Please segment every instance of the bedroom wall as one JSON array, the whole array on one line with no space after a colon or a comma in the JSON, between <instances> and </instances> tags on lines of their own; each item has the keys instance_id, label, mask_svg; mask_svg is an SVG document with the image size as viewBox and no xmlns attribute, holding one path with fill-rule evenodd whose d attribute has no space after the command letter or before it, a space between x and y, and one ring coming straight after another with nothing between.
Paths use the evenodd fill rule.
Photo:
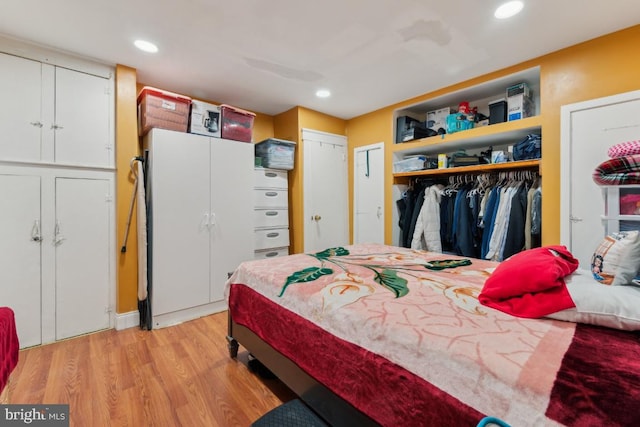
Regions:
<instances>
[{"instance_id":1,"label":"bedroom wall","mask_svg":"<svg viewBox=\"0 0 640 427\"><path fill-rule=\"evenodd\" d=\"M297 143L295 154L295 169L289 172L289 200L290 232L290 253L299 253L304 251L303 190L303 172L302 163L304 146L301 142L301 132L302 128L312 129L333 134L346 135L346 121L329 115L302 107L296 107L274 117L274 137L293 141Z\"/></svg>"},{"instance_id":2,"label":"bedroom wall","mask_svg":"<svg viewBox=\"0 0 640 427\"><path fill-rule=\"evenodd\" d=\"M560 138L560 109L562 105L639 89L640 85L637 71L640 65L640 57L634 54L640 41L640 25L567 48L520 64L407 100L402 102L349 120L347 125L350 149L382 140L386 145L393 144L393 110L449 92L471 86L523 69L539 65L541 69L541 103L543 143L541 169L544 195L543 202L543 230L542 243L546 245L559 243L560 237ZM385 228L386 242L391 244L392 214L396 202L391 198L392 174L387 172L385 197L387 201L385 214L388 219ZM392 163L391 154L387 151L385 164L390 172Z\"/></svg>"},{"instance_id":3,"label":"bedroom wall","mask_svg":"<svg viewBox=\"0 0 640 427\"><path fill-rule=\"evenodd\" d=\"M274 117L259 114L256 118L254 140L258 141L272 136L299 142L301 128L309 128L348 136L350 153L356 147L378 142L393 144L393 111L398 108L517 71L539 65L541 70L543 129L544 144L541 168L545 196L543 206L543 244L556 244L560 238L559 206L560 196L558 183L560 179L560 109L562 105L633 90L640 88L637 71L640 67L640 57L634 55L640 42L640 25L583 43L501 70L406 100L346 121L298 106ZM118 214L117 242L121 244L133 182L128 176L130 158L138 151L137 137L131 136L135 115L133 111L131 89L137 94L139 88L135 79L135 70L119 65L116 77L117 91L116 129L118 164ZM117 313L125 313L136 309L137 253L130 235L126 254L121 255L118 264ZM301 216L292 213L302 209L302 172L299 166L288 174L290 181L291 253L303 252L303 225ZM395 204L391 197L391 154L387 152L384 160L388 171L385 182L386 212L385 241L391 244L392 214ZM353 194L353 166L349 162L349 182L350 204ZM301 164L302 146L296 148L296 166Z\"/></svg>"}]
</instances>

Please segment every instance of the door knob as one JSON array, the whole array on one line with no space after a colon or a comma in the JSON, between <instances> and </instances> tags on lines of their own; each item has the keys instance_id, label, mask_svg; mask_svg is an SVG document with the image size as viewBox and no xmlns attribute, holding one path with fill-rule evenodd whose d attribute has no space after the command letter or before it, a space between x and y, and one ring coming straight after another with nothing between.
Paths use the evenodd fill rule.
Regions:
<instances>
[{"instance_id":1,"label":"door knob","mask_svg":"<svg viewBox=\"0 0 640 427\"><path fill-rule=\"evenodd\" d=\"M321 216L320 215L316 215L312 217L312 220L318 221L321 220Z\"/></svg>"}]
</instances>

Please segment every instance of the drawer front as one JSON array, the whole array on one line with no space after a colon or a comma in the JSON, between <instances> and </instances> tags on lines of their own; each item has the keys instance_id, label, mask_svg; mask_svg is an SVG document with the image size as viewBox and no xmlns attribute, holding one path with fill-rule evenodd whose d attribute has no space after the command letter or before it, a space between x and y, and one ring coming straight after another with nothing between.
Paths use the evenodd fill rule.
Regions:
<instances>
[{"instance_id":1,"label":"drawer front","mask_svg":"<svg viewBox=\"0 0 640 427\"><path fill-rule=\"evenodd\" d=\"M284 228L288 228L289 224L288 209L254 209L254 224L255 228L263 228L268 227L272 228L277 227Z\"/></svg>"},{"instance_id":2,"label":"drawer front","mask_svg":"<svg viewBox=\"0 0 640 427\"><path fill-rule=\"evenodd\" d=\"M289 231L286 227L281 229L254 230L255 241L254 250L259 250L289 246Z\"/></svg>"},{"instance_id":3,"label":"drawer front","mask_svg":"<svg viewBox=\"0 0 640 427\"><path fill-rule=\"evenodd\" d=\"M267 188L288 189L288 176L286 170L280 170L261 168L255 168L254 171L254 188Z\"/></svg>"},{"instance_id":4,"label":"drawer front","mask_svg":"<svg viewBox=\"0 0 640 427\"><path fill-rule=\"evenodd\" d=\"M268 189L254 189L254 207L262 207L269 208L273 207L288 208L288 190Z\"/></svg>"},{"instance_id":5,"label":"drawer front","mask_svg":"<svg viewBox=\"0 0 640 427\"><path fill-rule=\"evenodd\" d=\"M289 255L289 247L283 247L281 248L275 248L263 250L255 251L254 254L254 259L265 259L278 257L285 256Z\"/></svg>"}]
</instances>

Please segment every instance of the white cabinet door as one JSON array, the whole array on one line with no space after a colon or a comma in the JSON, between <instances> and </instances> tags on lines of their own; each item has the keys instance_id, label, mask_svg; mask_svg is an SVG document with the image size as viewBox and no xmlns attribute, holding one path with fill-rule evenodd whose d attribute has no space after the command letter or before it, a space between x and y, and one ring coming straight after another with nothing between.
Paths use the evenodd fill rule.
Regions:
<instances>
[{"instance_id":1,"label":"white cabinet door","mask_svg":"<svg viewBox=\"0 0 640 427\"><path fill-rule=\"evenodd\" d=\"M6 54L0 53L0 103L0 159L16 161L40 161L42 155L41 148L43 128L43 120L41 112L41 103L42 89L41 78L42 66L40 62L29 60Z\"/></svg>"},{"instance_id":2,"label":"white cabinet door","mask_svg":"<svg viewBox=\"0 0 640 427\"><path fill-rule=\"evenodd\" d=\"M111 144L110 124L111 120L109 80L79 72L57 67L55 73L55 121L52 126L55 131L55 162L65 164L109 167L113 166L113 150Z\"/></svg>"},{"instance_id":3,"label":"white cabinet door","mask_svg":"<svg viewBox=\"0 0 640 427\"><path fill-rule=\"evenodd\" d=\"M384 178L385 174L384 167L384 144L374 144L354 150L355 163L354 180L354 243L384 243Z\"/></svg>"},{"instance_id":4,"label":"white cabinet door","mask_svg":"<svg viewBox=\"0 0 640 427\"><path fill-rule=\"evenodd\" d=\"M211 253L211 301L219 301L224 299L224 286L229 274L233 272L242 261L253 259L253 197L254 175L254 148L253 144L221 139L211 139L211 146Z\"/></svg>"},{"instance_id":5,"label":"white cabinet door","mask_svg":"<svg viewBox=\"0 0 640 427\"><path fill-rule=\"evenodd\" d=\"M108 328L110 319L110 259L114 250L111 246L110 205L111 181L106 179L66 178L59 178L55 180L56 203L53 242L55 249L56 340Z\"/></svg>"},{"instance_id":6,"label":"white cabinet door","mask_svg":"<svg viewBox=\"0 0 640 427\"><path fill-rule=\"evenodd\" d=\"M12 308L15 314L19 342L22 348L41 344L41 256L40 237L42 233L40 221L41 180L39 176L27 176L0 174L0 198L2 205L0 212L0 305Z\"/></svg>"},{"instance_id":7,"label":"white cabinet door","mask_svg":"<svg viewBox=\"0 0 640 427\"><path fill-rule=\"evenodd\" d=\"M150 239L152 262L152 310L154 316L168 313L208 303L210 299L209 255L210 250L209 227L211 223L210 212L210 137L154 129L150 132L149 157L149 176L151 207L151 235Z\"/></svg>"}]
</instances>

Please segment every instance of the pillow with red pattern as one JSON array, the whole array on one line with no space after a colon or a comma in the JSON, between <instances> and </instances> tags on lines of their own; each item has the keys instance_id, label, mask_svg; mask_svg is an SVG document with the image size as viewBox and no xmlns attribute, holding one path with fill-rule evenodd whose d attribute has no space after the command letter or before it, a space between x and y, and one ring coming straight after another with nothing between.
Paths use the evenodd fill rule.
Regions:
<instances>
[{"instance_id":1,"label":"pillow with red pattern","mask_svg":"<svg viewBox=\"0 0 640 427\"><path fill-rule=\"evenodd\" d=\"M624 156L636 154L640 154L640 140L633 140L620 143L613 146L608 149L608 156L611 158L623 157Z\"/></svg>"},{"instance_id":2,"label":"pillow with red pattern","mask_svg":"<svg viewBox=\"0 0 640 427\"><path fill-rule=\"evenodd\" d=\"M640 232L636 230L632 231L625 231L611 234L605 237L595 250L591 260L591 271L595 279L599 282L606 285L627 285L632 284L640 268Z\"/></svg>"}]
</instances>

